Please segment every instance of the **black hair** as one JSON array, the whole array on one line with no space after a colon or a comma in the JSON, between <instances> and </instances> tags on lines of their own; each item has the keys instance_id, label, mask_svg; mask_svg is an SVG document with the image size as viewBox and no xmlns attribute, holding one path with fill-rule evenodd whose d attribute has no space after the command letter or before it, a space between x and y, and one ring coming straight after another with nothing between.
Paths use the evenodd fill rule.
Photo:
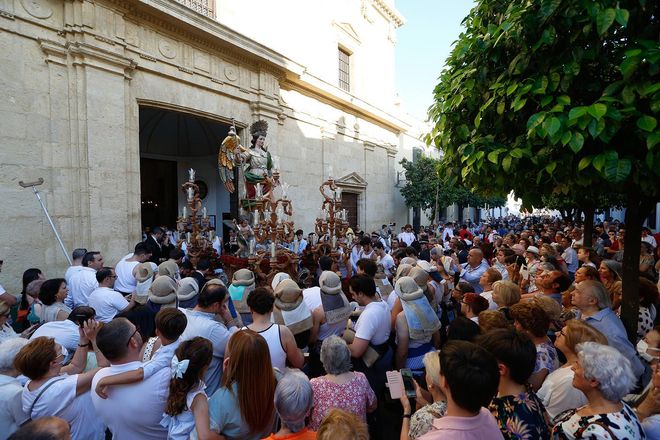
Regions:
<instances>
[{"instance_id":1,"label":"black hair","mask_svg":"<svg viewBox=\"0 0 660 440\"><path fill-rule=\"evenodd\" d=\"M318 263L321 270L322 271L328 271L332 270L333 260L330 256L324 255L319 258L319 263Z\"/></svg>"},{"instance_id":2,"label":"black hair","mask_svg":"<svg viewBox=\"0 0 660 440\"><path fill-rule=\"evenodd\" d=\"M203 308L207 308L211 306L216 303L221 303L226 298L227 294L227 290L224 286L217 284L212 284L206 283L200 292L198 298L198 306Z\"/></svg>"},{"instance_id":3,"label":"black hair","mask_svg":"<svg viewBox=\"0 0 660 440\"><path fill-rule=\"evenodd\" d=\"M534 370L536 359L536 348L532 340L524 334L510 329L494 329L477 338L476 343L491 353L495 358L509 369L511 379L518 384L522 385L526 384Z\"/></svg>"},{"instance_id":4,"label":"black hair","mask_svg":"<svg viewBox=\"0 0 660 440\"><path fill-rule=\"evenodd\" d=\"M472 341L479 335L481 330L478 324L464 316L459 316L447 327L447 338L449 341L453 340Z\"/></svg>"},{"instance_id":5,"label":"black hair","mask_svg":"<svg viewBox=\"0 0 660 440\"><path fill-rule=\"evenodd\" d=\"M411 256L416 257L418 256L418 252L414 247L410 246L409 246L404 249L406 256Z\"/></svg>"},{"instance_id":6,"label":"black hair","mask_svg":"<svg viewBox=\"0 0 660 440\"><path fill-rule=\"evenodd\" d=\"M29 305L27 298L27 287L32 281L37 280L42 273L41 269L35 268L30 268L23 272L22 279L23 288L21 292L21 300L20 309L23 310L28 309Z\"/></svg>"},{"instance_id":7,"label":"black hair","mask_svg":"<svg viewBox=\"0 0 660 440\"><path fill-rule=\"evenodd\" d=\"M56 296L62 284L62 283L66 283L66 280L62 278L53 278L45 281L42 285L39 292L39 298L44 305L52 305L56 300Z\"/></svg>"},{"instance_id":8,"label":"black hair","mask_svg":"<svg viewBox=\"0 0 660 440\"><path fill-rule=\"evenodd\" d=\"M77 306L72 310L67 319L74 322L80 326L86 321L95 317L96 313L95 309L91 307L87 306Z\"/></svg>"},{"instance_id":9,"label":"black hair","mask_svg":"<svg viewBox=\"0 0 660 440\"><path fill-rule=\"evenodd\" d=\"M298 229L297 231L296 229L295 235L303 235L303 231L302 229Z\"/></svg>"},{"instance_id":10,"label":"black hair","mask_svg":"<svg viewBox=\"0 0 660 440\"><path fill-rule=\"evenodd\" d=\"M134 250L134 255L145 255L151 253L148 248L145 242L140 242L135 245Z\"/></svg>"},{"instance_id":11,"label":"black hair","mask_svg":"<svg viewBox=\"0 0 660 440\"><path fill-rule=\"evenodd\" d=\"M259 287L250 292L246 301L249 308L253 311L261 315L265 315L272 312L275 298L271 292L267 288L263 287Z\"/></svg>"},{"instance_id":12,"label":"black hair","mask_svg":"<svg viewBox=\"0 0 660 440\"><path fill-rule=\"evenodd\" d=\"M98 283L102 282L107 278L111 276L112 276L113 269L110 267L103 267L96 272L96 279Z\"/></svg>"},{"instance_id":13,"label":"black hair","mask_svg":"<svg viewBox=\"0 0 660 440\"><path fill-rule=\"evenodd\" d=\"M88 267L91 262L95 261L97 255L101 253L97 251L88 251L84 256L82 260L82 266L84 267Z\"/></svg>"},{"instance_id":14,"label":"black hair","mask_svg":"<svg viewBox=\"0 0 660 440\"><path fill-rule=\"evenodd\" d=\"M197 264L197 270L204 271L210 269L211 265L210 266L210 261L206 259L200 259Z\"/></svg>"},{"instance_id":15,"label":"black hair","mask_svg":"<svg viewBox=\"0 0 660 440\"><path fill-rule=\"evenodd\" d=\"M185 253L179 248L175 248L171 250L169 254L169 258L174 260L178 260L184 257L185 255Z\"/></svg>"},{"instance_id":16,"label":"black hair","mask_svg":"<svg viewBox=\"0 0 660 440\"><path fill-rule=\"evenodd\" d=\"M487 407L497 392L499 383L499 369L495 357L485 349L473 343L465 341L449 341L440 352L440 370L446 381L454 402L461 408L474 413L479 412L482 407Z\"/></svg>"},{"instance_id":17,"label":"black hair","mask_svg":"<svg viewBox=\"0 0 660 440\"><path fill-rule=\"evenodd\" d=\"M383 243L379 240L378 240L373 243L373 247L376 248L380 249L384 249L384 247Z\"/></svg>"},{"instance_id":18,"label":"black hair","mask_svg":"<svg viewBox=\"0 0 660 440\"><path fill-rule=\"evenodd\" d=\"M362 258L356 262L357 268L360 268L367 275L372 278L375 277L376 273L378 269L377 264L373 260L366 258Z\"/></svg>"},{"instance_id":19,"label":"black hair","mask_svg":"<svg viewBox=\"0 0 660 440\"><path fill-rule=\"evenodd\" d=\"M166 307L168 308L161 308L155 316L155 328L167 339L173 341L177 340L185 330L187 323L187 317L182 311L176 308Z\"/></svg>"},{"instance_id":20,"label":"black hair","mask_svg":"<svg viewBox=\"0 0 660 440\"><path fill-rule=\"evenodd\" d=\"M367 296L372 298L376 296L376 286L373 278L365 274L362 274L353 276L350 280L349 284L352 289L355 293L361 293Z\"/></svg>"},{"instance_id":21,"label":"black hair","mask_svg":"<svg viewBox=\"0 0 660 440\"><path fill-rule=\"evenodd\" d=\"M359 244L363 246L368 245L372 245L371 238L369 237L362 237L359 242Z\"/></svg>"}]
</instances>

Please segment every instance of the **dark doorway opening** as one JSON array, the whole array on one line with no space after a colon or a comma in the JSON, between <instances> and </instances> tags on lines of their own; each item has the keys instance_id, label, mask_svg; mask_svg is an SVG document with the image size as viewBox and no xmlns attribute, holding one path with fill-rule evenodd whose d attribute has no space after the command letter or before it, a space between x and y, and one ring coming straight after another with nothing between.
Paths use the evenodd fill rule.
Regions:
<instances>
[{"instance_id":1,"label":"dark doorway opening","mask_svg":"<svg viewBox=\"0 0 660 440\"><path fill-rule=\"evenodd\" d=\"M354 229L358 223L358 193L342 192L342 208L347 210L347 220L351 228Z\"/></svg>"},{"instance_id":2,"label":"dark doorway opening","mask_svg":"<svg viewBox=\"0 0 660 440\"><path fill-rule=\"evenodd\" d=\"M177 200L177 161L140 158L141 202L141 218L143 227L148 226L152 227L158 225L175 225L176 223L178 201Z\"/></svg>"}]
</instances>

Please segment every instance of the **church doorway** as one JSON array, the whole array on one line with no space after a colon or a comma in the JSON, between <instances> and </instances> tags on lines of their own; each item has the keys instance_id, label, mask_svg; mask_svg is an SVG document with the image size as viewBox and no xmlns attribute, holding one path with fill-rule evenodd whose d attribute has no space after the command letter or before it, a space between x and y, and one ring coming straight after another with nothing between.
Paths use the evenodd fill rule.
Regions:
<instances>
[{"instance_id":1,"label":"church doorway","mask_svg":"<svg viewBox=\"0 0 660 440\"><path fill-rule=\"evenodd\" d=\"M196 173L195 179L200 188L202 202L220 235L223 231L220 227L223 219L235 217L237 210L236 195L229 195L219 178L217 170L217 157L219 146L229 131L230 124L212 117L150 105L139 105L140 172L141 194L141 218L143 231L146 227L163 226L174 229L178 218L186 204L185 196L181 190L181 184L188 179L188 169L193 168Z\"/></svg>"},{"instance_id":2,"label":"church doorway","mask_svg":"<svg viewBox=\"0 0 660 440\"><path fill-rule=\"evenodd\" d=\"M355 230L355 228L358 223L358 198L359 194L347 192L342 192L342 208L347 210L347 220L351 228Z\"/></svg>"}]
</instances>

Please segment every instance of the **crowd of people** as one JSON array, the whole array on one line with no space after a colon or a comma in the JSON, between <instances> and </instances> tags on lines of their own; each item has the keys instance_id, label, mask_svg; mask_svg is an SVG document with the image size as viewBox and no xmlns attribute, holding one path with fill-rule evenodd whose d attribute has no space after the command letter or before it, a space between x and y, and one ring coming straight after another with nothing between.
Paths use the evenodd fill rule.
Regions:
<instances>
[{"instance_id":1,"label":"crowd of people","mask_svg":"<svg viewBox=\"0 0 660 440\"><path fill-rule=\"evenodd\" d=\"M63 275L32 267L23 272L21 292L7 292L0 285L0 439L302 439L660 439L660 329L657 312L660 262L659 235L644 227L639 268L639 320L636 334L629 337L619 316L623 290L621 273L626 226L616 221L596 224L590 246L584 246L583 225L546 218L509 218L459 225L447 223L414 231L408 224L396 236L388 225L368 235L357 228L340 240L338 253L322 253L318 237L298 235L293 250L302 256L298 274L280 273L265 280L249 269L213 271L209 261L188 261L185 250L172 245L164 230L157 227L114 265L107 265L101 252L75 249L73 263ZM396 369L410 375L413 389L402 392L387 376Z\"/></svg>"}]
</instances>

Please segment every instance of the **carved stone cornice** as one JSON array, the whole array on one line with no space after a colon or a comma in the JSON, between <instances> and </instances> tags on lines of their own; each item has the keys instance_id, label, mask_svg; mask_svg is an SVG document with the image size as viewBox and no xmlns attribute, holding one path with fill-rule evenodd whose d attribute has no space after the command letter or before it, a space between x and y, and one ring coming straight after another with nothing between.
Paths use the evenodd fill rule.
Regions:
<instances>
[{"instance_id":1,"label":"carved stone cornice","mask_svg":"<svg viewBox=\"0 0 660 440\"><path fill-rule=\"evenodd\" d=\"M66 47L60 43L54 41L43 39L39 39L39 44L42 50L46 55L46 63L52 63L62 65L67 65L67 54L68 52Z\"/></svg>"},{"instance_id":2,"label":"carved stone cornice","mask_svg":"<svg viewBox=\"0 0 660 440\"><path fill-rule=\"evenodd\" d=\"M389 4L389 1L385 0L371 0L374 7L392 22L393 22L396 27L399 27L405 24L405 19L401 13L392 5Z\"/></svg>"},{"instance_id":3,"label":"carved stone cornice","mask_svg":"<svg viewBox=\"0 0 660 440\"><path fill-rule=\"evenodd\" d=\"M127 79L131 79L132 71L136 69L138 64L135 60L117 54L82 42L68 42L66 45L68 52L73 58L73 64L80 64L89 66L115 73L121 74Z\"/></svg>"}]
</instances>

